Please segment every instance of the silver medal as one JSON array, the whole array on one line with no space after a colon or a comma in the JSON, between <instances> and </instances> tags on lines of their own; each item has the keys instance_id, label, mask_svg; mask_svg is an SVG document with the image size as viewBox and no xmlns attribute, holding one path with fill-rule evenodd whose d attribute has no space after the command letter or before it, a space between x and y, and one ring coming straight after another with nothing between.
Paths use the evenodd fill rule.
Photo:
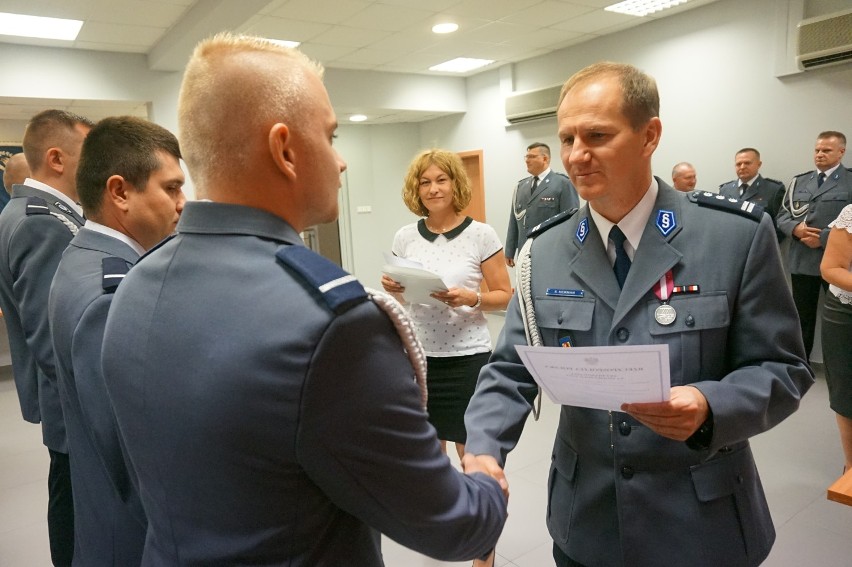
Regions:
<instances>
[{"instance_id":1,"label":"silver medal","mask_svg":"<svg viewBox=\"0 0 852 567\"><path fill-rule=\"evenodd\" d=\"M675 321L677 314L674 308L667 304L662 304L656 308L654 315L656 321L663 326L671 325Z\"/></svg>"}]
</instances>

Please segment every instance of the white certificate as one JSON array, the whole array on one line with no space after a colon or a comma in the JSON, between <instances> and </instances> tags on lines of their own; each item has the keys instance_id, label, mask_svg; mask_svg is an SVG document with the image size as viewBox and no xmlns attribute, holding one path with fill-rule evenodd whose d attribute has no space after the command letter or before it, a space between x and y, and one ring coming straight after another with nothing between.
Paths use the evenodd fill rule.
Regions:
<instances>
[{"instance_id":1,"label":"white certificate","mask_svg":"<svg viewBox=\"0 0 852 567\"><path fill-rule=\"evenodd\" d=\"M524 364L536 382L554 403L605 410L620 410L622 403L654 402L665 401L670 398L670 376L668 344L656 345L594 347L534 347L518 344L516 348Z\"/></svg>"},{"instance_id":2,"label":"white certificate","mask_svg":"<svg viewBox=\"0 0 852 567\"><path fill-rule=\"evenodd\" d=\"M433 305L446 307L442 302L431 297L430 293L447 291L448 287L438 275L424 269L419 263L385 254L386 263L381 270L390 277L405 287L403 295L407 302Z\"/></svg>"}]
</instances>

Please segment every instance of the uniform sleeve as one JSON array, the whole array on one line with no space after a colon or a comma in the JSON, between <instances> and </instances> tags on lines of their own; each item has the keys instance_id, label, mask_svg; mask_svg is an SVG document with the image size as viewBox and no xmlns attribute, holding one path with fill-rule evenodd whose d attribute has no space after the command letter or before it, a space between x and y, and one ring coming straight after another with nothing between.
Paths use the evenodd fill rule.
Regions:
<instances>
[{"instance_id":1,"label":"uniform sleeve","mask_svg":"<svg viewBox=\"0 0 852 567\"><path fill-rule=\"evenodd\" d=\"M579 198L575 189L567 176L559 176L564 181L560 198L560 205L559 212L569 211L579 206Z\"/></svg>"},{"instance_id":2,"label":"uniform sleeve","mask_svg":"<svg viewBox=\"0 0 852 567\"><path fill-rule=\"evenodd\" d=\"M814 382L814 376L806 361L796 309L786 282L771 221L764 214L750 246L732 313L727 342L730 372L720 381L705 381L693 383L706 397L713 414L714 432L710 449L714 450L749 438L775 426L797 409L801 398Z\"/></svg>"},{"instance_id":3,"label":"uniform sleeve","mask_svg":"<svg viewBox=\"0 0 852 567\"><path fill-rule=\"evenodd\" d=\"M307 474L337 506L409 548L442 560L462 560L482 556L495 545L506 518L506 504L497 483L484 475L466 476L455 470L440 449L435 430L427 422L413 378L413 372L391 323L372 303L366 302L334 320L322 338L314 355L305 384L297 440L297 457Z\"/></svg>"},{"instance_id":4,"label":"uniform sleeve","mask_svg":"<svg viewBox=\"0 0 852 567\"><path fill-rule=\"evenodd\" d=\"M467 432L466 452L474 454L486 454L494 456L503 467L507 455L516 445L523 431L524 425L538 391L538 387L522 363L514 345L527 344L516 294L510 300L507 310L506 321L489 362L480 373L476 389L465 414L465 424Z\"/></svg>"},{"instance_id":5,"label":"uniform sleeve","mask_svg":"<svg viewBox=\"0 0 852 567\"><path fill-rule=\"evenodd\" d=\"M786 193L782 194L782 202L777 216L776 217L776 224L777 230L781 232L788 237L793 238L792 233L794 229L799 223L800 221L793 218L791 212L786 208L790 205L784 197ZM797 180L796 183L803 183L806 181ZM795 188L791 188L792 191Z\"/></svg>"},{"instance_id":6,"label":"uniform sleeve","mask_svg":"<svg viewBox=\"0 0 852 567\"><path fill-rule=\"evenodd\" d=\"M51 283L65 249L73 236L68 228L54 217L47 215L32 215L22 220L9 243L10 269L12 276L12 292L18 303L20 318L26 342L42 372L52 381L56 379L53 351L48 318L48 300Z\"/></svg>"},{"instance_id":7,"label":"uniform sleeve","mask_svg":"<svg viewBox=\"0 0 852 567\"><path fill-rule=\"evenodd\" d=\"M106 321L113 294L108 294L98 298L85 310L73 333L71 359L74 376L74 381L80 405L80 415L83 426L108 474L114 490L121 500L127 502L132 490L131 480L126 466L117 423L107 390L101 364L101 354ZM140 508L132 510L140 522L145 523L144 511Z\"/></svg>"}]
</instances>

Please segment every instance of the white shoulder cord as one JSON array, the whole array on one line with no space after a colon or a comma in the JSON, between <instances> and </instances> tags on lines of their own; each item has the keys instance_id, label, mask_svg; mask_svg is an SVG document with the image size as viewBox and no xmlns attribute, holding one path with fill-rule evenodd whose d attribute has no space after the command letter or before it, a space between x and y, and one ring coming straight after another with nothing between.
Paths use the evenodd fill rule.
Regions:
<instances>
[{"instance_id":1,"label":"white shoulder cord","mask_svg":"<svg viewBox=\"0 0 852 567\"><path fill-rule=\"evenodd\" d=\"M417 337L411 320L400 303L390 294L370 288L364 287L371 300L388 315L399 335L415 373L415 380L421 391L421 401L424 411L427 406L428 393L427 384L427 365L426 356L421 343Z\"/></svg>"},{"instance_id":2,"label":"white shoulder cord","mask_svg":"<svg viewBox=\"0 0 852 567\"><path fill-rule=\"evenodd\" d=\"M78 226L69 220L63 215L58 213L50 212L51 215L55 217L63 223L70 231L72 235L76 236L79 230Z\"/></svg>"},{"instance_id":3,"label":"white shoulder cord","mask_svg":"<svg viewBox=\"0 0 852 567\"><path fill-rule=\"evenodd\" d=\"M797 181L797 177L793 177L792 181L786 191L783 205L791 214L793 218L797 218L805 214L808 210L809 206L806 201L805 204L798 208L793 205L793 195L795 186Z\"/></svg>"},{"instance_id":4,"label":"white shoulder cord","mask_svg":"<svg viewBox=\"0 0 852 567\"><path fill-rule=\"evenodd\" d=\"M536 322L531 290L531 246L534 238L528 238L519 253L517 273L519 282L519 291L517 295L528 346L541 346L542 342ZM535 421L539 420L541 409L541 390L540 387L532 409Z\"/></svg>"}]
</instances>

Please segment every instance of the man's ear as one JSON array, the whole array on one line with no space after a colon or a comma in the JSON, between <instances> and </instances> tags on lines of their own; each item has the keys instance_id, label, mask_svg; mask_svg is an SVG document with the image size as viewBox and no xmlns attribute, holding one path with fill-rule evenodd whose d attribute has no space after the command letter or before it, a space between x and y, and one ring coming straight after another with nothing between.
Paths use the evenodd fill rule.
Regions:
<instances>
[{"instance_id":1,"label":"man's ear","mask_svg":"<svg viewBox=\"0 0 852 567\"><path fill-rule=\"evenodd\" d=\"M45 165L57 175L61 175L64 170L64 152L58 147L49 147L45 153Z\"/></svg>"},{"instance_id":2,"label":"man's ear","mask_svg":"<svg viewBox=\"0 0 852 567\"><path fill-rule=\"evenodd\" d=\"M129 183L120 175L113 175L108 178L106 182L106 191L104 198L109 201L119 210L125 212L129 209L128 198L128 192L132 190Z\"/></svg>"},{"instance_id":3,"label":"man's ear","mask_svg":"<svg viewBox=\"0 0 852 567\"><path fill-rule=\"evenodd\" d=\"M645 143L644 145L646 154L649 155L653 154L659 144L661 138L662 128L661 120L657 117L652 117L645 126Z\"/></svg>"},{"instance_id":4,"label":"man's ear","mask_svg":"<svg viewBox=\"0 0 852 567\"><path fill-rule=\"evenodd\" d=\"M268 139L269 149L273 162L276 166L286 177L295 178L296 174L295 156L293 151L292 142L292 134L287 126L282 123L276 123L269 131Z\"/></svg>"}]
</instances>

